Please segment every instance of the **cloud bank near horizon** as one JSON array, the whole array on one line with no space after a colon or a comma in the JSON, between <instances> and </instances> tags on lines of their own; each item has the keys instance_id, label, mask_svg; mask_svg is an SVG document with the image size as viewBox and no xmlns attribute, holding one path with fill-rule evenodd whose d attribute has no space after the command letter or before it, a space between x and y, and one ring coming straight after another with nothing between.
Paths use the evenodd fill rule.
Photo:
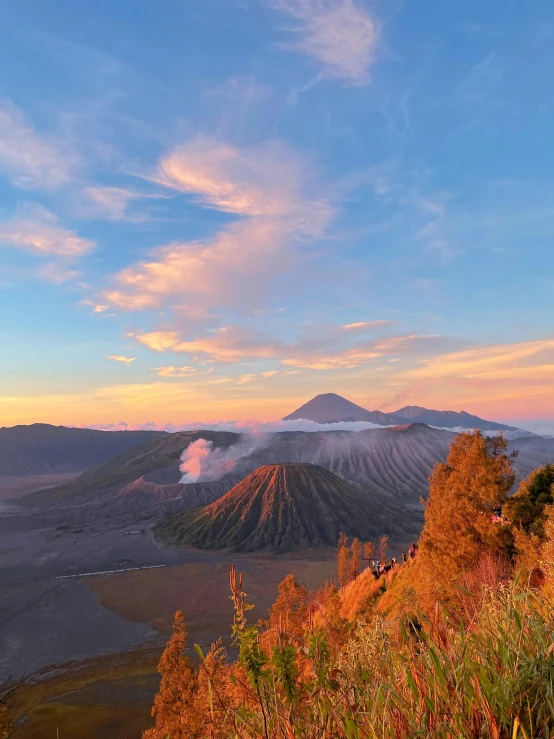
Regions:
<instances>
[{"instance_id":1,"label":"cloud bank near horizon","mask_svg":"<svg viewBox=\"0 0 554 739\"><path fill-rule=\"evenodd\" d=\"M368 422L339 422L322 424L306 419L298 419L286 421L261 422L256 420L242 421L198 422L183 424L156 424L151 422L135 425L129 425L124 422L86 426L88 428L110 431L141 430L164 431L168 433L187 431L224 431L242 434L267 434L283 432L297 432L318 433L332 431L339 431L356 432L374 429L381 429L394 428L394 425L387 426ZM514 426L524 431L530 431L540 436L554 436L554 420L542 422L521 422L515 421L505 424ZM458 433L472 429L472 427L444 427L429 425L434 429L447 431L453 433ZM492 430L484 430L485 434L494 435L499 432ZM517 438L516 432L512 432L506 437Z\"/></svg>"}]
</instances>

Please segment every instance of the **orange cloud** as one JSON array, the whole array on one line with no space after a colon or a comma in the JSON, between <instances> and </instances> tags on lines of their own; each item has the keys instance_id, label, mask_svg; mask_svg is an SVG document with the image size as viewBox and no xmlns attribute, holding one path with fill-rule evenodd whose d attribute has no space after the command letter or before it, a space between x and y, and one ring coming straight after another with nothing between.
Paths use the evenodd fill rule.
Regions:
<instances>
[{"instance_id":1,"label":"orange cloud","mask_svg":"<svg viewBox=\"0 0 554 739\"><path fill-rule=\"evenodd\" d=\"M122 270L115 278L116 288L104 291L103 300L113 306L126 310L139 310L158 307L168 300L181 305L194 305L235 308L242 303L259 304L267 282L290 264L291 257L286 255L287 239L291 232L279 222L263 219L236 223L219 233L211 243L172 244L156 251L153 259Z\"/></svg>"},{"instance_id":2,"label":"orange cloud","mask_svg":"<svg viewBox=\"0 0 554 739\"><path fill-rule=\"evenodd\" d=\"M417 400L418 404L424 403L440 407L450 406L456 408L470 410L482 414L487 413L494 418L531 418L554 414L554 338L479 347L457 352L451 352L419 360L415 366L404 369L391 376L390 387L393 383L402 388L391 402Z\"/></svg>"},{"instance_id":3,"label":"orange cloud","mask_svg":"<svg viewBox=\"0 0 554 739\"><path fill-rule=\"evenodd\" d=\"M445 341L443 337L432 335L393 336L359 342L354 345L344 346L343 327L320 327L317 337L305 336L293 343L287 344L263 335L238 329L234 326L225 326L192 340L183 340L178 331L163 330L133 335L135 339L141 344L156 352L172 352L185 353L194 358L224 363L234 363L254 359L277 359L287 367L323 370L350 369L367 363L373 360L395 354L414 355L438 351ZM390 323L376 321L360 324L358 330L363 326L371 334L377 326Z\"/></svg>"},{"instance_id":4,"label":"orange cloud","mask_svg":"<svg viewBox=\"0 0 554 739\"><path fill-rule=\"evenodd\" d=\"M190 377L208 374L212 371L212 367L206 371L203 371L191 366L174 367L173 365L168 365L155 368L152 368L157 372L160 377L173 378L181 378Z\"/></svg>"},{"instance_id":5,"label":"orange cloud","mask_svg":"<svg viewBox=\"0 0 554 739\"><path fill-rule=\"evenodd\" d=\"M94 242L78 236L74 231L64 229L60 227L57 218L47 210L37 205L26 203L11 220L0 224L0 242L41 253L66 257L74 257L86 254L93 250L95 246Z\"/></svg>"},{"instance_id":6,"label":"orange cloud","mask_svg":"<svg viewBox=\"0 0 554 739\"><path fill-rule=\"evenodd\" d=\"M130 364L136 360L136 358L134 357L129 357L121 355L109 355L111 356L106 357L111 360L126 364Z\"/></svg>"},{"instance_id":7,"label":"orange cloud","mask_svg":"<svg viewBox=\"0 0 554 739\"><path fill-rule=\"evenodd\" d=\"M444 339L434 335L409 335L407 336L392 336L370 341L360 342L356 346L344 348L331 346L327 348L323 346L313 349L309 346L303 347L301 341L293 347L293 355L281 360L284 365L296 367L304 367L316 370L349 369L357 367L379 358L386 357L392 354L412 355L437 351ZM374 326L370 323L369 328Z\"/></svg>"},{"instance_id":8,"label":"orange cloud","mask_svg":"<svg viewBox=\"0 0 554 739\"><path fill-rule=\"evenodd\" d=\"M539 340L483 347L448 354L422 361L421 366L415 368L408 373L408 377L462 377L466 379L496 379L502 376L507 377L518 377L526 371L533 372L540 368L540 372L548 374L554 366L554 339ZM554 381L554 375L550 376Z\"/></svg>"},{"instance_id":9,"label":"orange cloud","mask_svg":"<svg viewBox=\"0 0 554 739\"><path fill-rule=\"evenodd\" d=\"M180 379L169 373L158 381L96 388L86 392L51 395L36 393L32 396L0 397L0 412L5 425L40 421L78 425L112 423L114 419L123 420L132 425L151 421L157 424L240 419L276 420L318 393L331 391L346 394L364 407L394 409L412 402L432 408L466 410L494 420L554 418L554 361L550 360L554 339L534 341L475 348L459 352L449 352L415 361L410 354L403 355L402 365L389 365L386 371L378 371L379 365L370 364L355 371L337 367L321 373L296 369L261 372L249 381L239 382L234 376L193 375ZM494 364L487 361L490 354L495 355L500 378L493 378ZM512 365L504 363L504 358L520 357ZM483 368L482 360L487 362L483 376L476 376ZM271 382L256 381L270 374Z\"/></svg>"},{"instance_id":10,"label":"orange cloud","mask_svg":"<svg viewBox=\"0 0 554 739\"><path fill-rule=\"evenodd\" d=\"M266 358L278 356L279 345L255 334L243 332L232 326L225 326L207 336L190 341L181 340L179 333L174 331L158 331L136 335L136 340L153 351L162 352L172 351L215 360L224 363L235 363L247 358Z\"/></svg>"},{"instance_id":11,"label":"orange cloud","mask_svg":"<svg viewBox=\"0 0 554 739\"><path fill-rule=\"evenodd\" d=\"M178 148L160 162L157 181L167 186L196 196L199 202L205 206L232 213L248 216L284 216L295 212L301 199L302 160L285 145L277 141L242 150L200 135L186 144Z\"/></svg>"}]
</instances>

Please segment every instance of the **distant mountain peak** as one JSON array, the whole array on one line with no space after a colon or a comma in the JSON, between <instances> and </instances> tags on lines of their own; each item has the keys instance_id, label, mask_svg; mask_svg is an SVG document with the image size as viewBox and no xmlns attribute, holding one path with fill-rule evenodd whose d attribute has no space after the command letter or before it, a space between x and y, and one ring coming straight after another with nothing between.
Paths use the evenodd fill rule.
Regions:
<instances>
[{"instance_id":1,"label":"distant mountain peak","mask_svg":"<svg viewBox=\"0 0 554 739\"><path fill-rule=\"evenodd\" d=\"M438 411L415 405L406 406L394 412L372 411L367 410L335 393L325 393L316 396L292 413L286 416L283 420L295 420L302 419L314 421L321 424L325 424L341 422L368 422L384 426L402 426L411 423L419 423L446 429L467 429L476 428L488 431L505 431L511 433L519 433L523 436L530 434L508 425L486 420L465 411Z\"/></svg>"},{"instance_id":2,"label":"distant mountain peak","mask_svg":"<svg viewBox=\"0 0 554 739\"><path fill-rule=\"evenodd\" d=\"M290 414L283 418L283 420L297 420L302 419L311 420L322 424L346 421L369 421L368 416L371 414L365 409L335 393L324 393L316 396L306 403Z\"/></svg>"}]
</instances>

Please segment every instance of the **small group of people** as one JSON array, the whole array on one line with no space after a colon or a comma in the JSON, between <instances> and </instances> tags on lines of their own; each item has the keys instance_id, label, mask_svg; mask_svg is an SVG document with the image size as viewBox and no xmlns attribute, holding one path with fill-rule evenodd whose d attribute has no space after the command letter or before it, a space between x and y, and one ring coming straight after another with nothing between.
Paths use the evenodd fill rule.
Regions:
<instances>
[{"instance_id":1,"label":"small group of people","mask_svg":"<svg viewBox=\"0 0 554 739\"><path fill-rule=\"evenodd\" d=\"M378 579L383 574L389 571L395 567L397 563L396 557L392 557L387 564L386 560L371 560L370 564L371 570L375 578ZM406 563L410 559L415 558L418 550L418 544L413 541L409 548L408 553L402 552L402 563Z\"/></svg>"},{"instance_id":2,"label":"small group of people","mask_svg":"<svg viewBox=\"0 0 554 739\"><path fill-rule=\"evenodd\" d=\"M374 576L377 579L383 574L389 571L396 566L397 562L396 558L392 557L387 565L386 560L371 560L371 569Z\"/></svg>"},{"instance_id":3,"label":"small group of people","mask_svg":"<svg viewBox=\"0 0 554 739\"><path fill-rule=\"evenodd\" d=\"M491 517L491 521L494 523L504 524L508 524L512 523L503 515L502 507L495 507L492 512Z\"/></svg>"}]
</instances>

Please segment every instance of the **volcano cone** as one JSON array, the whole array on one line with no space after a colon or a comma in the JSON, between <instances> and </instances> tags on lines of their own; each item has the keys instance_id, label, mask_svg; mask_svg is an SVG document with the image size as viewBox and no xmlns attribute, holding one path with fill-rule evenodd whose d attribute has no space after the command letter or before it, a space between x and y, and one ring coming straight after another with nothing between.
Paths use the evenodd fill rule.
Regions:
<instances>
[{"instance_id":1,"label":"volcano cone","mask_svg":"<svg viewBox=\"0 0 554 739\"><path fill-rule=\"evenodd\" d=\"M156 534L164 541L211 549L228 548L234 551L272 550L278 553L316 547L335 546L340 532L366 540L386 533L399 535L406 534L393 521L398 520L395 506L371 495L338 477L325 468L310 464L275 464L260 467L233 488L219 500L205 507L188 511L171 517L156 527Z\"/></svg>"}]
</instances>

